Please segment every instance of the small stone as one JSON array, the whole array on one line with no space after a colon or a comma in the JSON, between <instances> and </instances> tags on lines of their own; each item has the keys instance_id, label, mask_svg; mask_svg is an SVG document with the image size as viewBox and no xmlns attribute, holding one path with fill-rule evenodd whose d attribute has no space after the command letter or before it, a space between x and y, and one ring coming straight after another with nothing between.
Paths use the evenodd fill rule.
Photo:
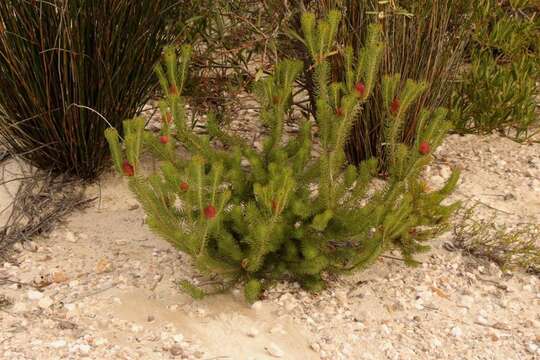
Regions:
<instances>
[{"instance_id":1,"label":"small stone","mask_svg":"<svg viewBox=\"0 0 540 360\"><path fill-rule=\"evenodd\" d=\"M77 239L74 233L70 231L66 231L65 235L65 239L70 242L74 243L77 242Z\"/></svg>"},{"instance_id":2,"label":"small stone","mask_svg":"<svg viewBox=\"0 0 540 360\"><path fill-rule=\"evenodd\" d=\"M177 345L173 345L169 350L170 354L176 357L177 356L184 356L185 353L184 352L183 348Z\"/></svg>"},{"instance_id":3,"label":"small stone","mask_svg":"<svg viewBox=\"0 0 540 360\"><path fill-rule=\"evenodd\" d=\"M64 330L73 330L77 328L77 325L74 323L69 321L65 321L63 320L58 322L58 328Z\"/></svg>"},{"instance_id":4,"label":"small stone","mask_svg":"<svg viewBox=\"0 0 540 360\"><path fill-rule=\"evenodd\" d=\"M133 324L131 327L131 331L134 332L139 332L143 330L143 327L142 326L137 324Z\"/></svg>"},{"instance_id":5,"label":"small stone","mask_svg":"<svg viewBox=\"0 0 540 360\"><path fill-rule=\"evenodd\" d=\"M36 243L33 241L28 241L24 243L23 246L26 250L33 252L37 252L38 251L38 247Z\"/></svg>"},{"instance_id":6,"label":"small stone","mask_svg":"<svg viewBox=\"0 0 540 360\"><path fill-rule=\"evenodd\" d=\"M139 204L135 204L137 203L129 205L128 210L131 211L137 210L139 208Z\"/></svg>"},{"instance_id":7,"label":"small stone","mask_svg":"<svg viewBox=\"0 0 540 360\"><path fill-rule=\"evenodd\" d=\"M468 309L471 308L474 303L474 298L471 296L465 295L461 297L459 305Z\"/></svg>"},{"instance_id":8,"label":"small stone","mask_svg":"<svg viewBox=\"0 0 540 360\"><path fill-rule=\"evenodd\" d=\"M84 354L86 354L90 352L91 348L91 346L87 344L80 344L79 347L79 351Z\"/></svg>"},{"instance_id":9,"label":"small stone","mask_svg":"<svg viewBox=\"0 0 540 360\"><path fill-rule=\"evenodd\" d=\"M177 334L173 336L173 340L177 343L181 343L184 339L184 336L181 334Z\"/></svg>"},{"instance_id":10,"label":"small stone","mask_svg":"<svg viewBox=\"0 0 540 360\"><path fill-rule=\"evenodd\" d=\"M476 320L476 321L478 324L487 326L489 324L487 319L483 316L479 315Z\"/></svg>"},{"instance_id":11,"label":"small stone","mask_svg":"<svg viewBox=\"0 0 540 360\"><path fill-rule=\"evenodd\" d=\"M451 335L455 337L461 337L463 333L460 327L456 326L454 326L451 330Z\"/></svg>"},{"instance_id":12,"label":"small stone","mask_svg":"<svg viewBox=\"0 0 540 360\"><path fill-rule=\"evenodd\" d=\"M335 293L336 298L343 304L346 304L348 301L348 292L345 290L337 290Z\"/></svg>"},{"instance_id":13,"label":"small stone","mask_svg":"<svg viewBox=\"0 0 540 360\"><path fill-rule=\"evenodd\" d=\"M504 193L503 200L506 201L516 200L516 196L514 194L510 193L506 193L505 195Z\"/></svg>"},{"instance_id":14,"label":"small stone","mask_svg":"<svg viewBox=\"0 0 540 360\"><path fill-rule=\"evenodd\" d=\"M528 351L532 354L536 354L539 348L535 343L532 342L527 344L527 351Z\"/></svg>"},{"instance_id":15,"label":"small stone","mask_svg":"<svg viewBox=\"0 0 540 360\"><path fill-rule=\"evenodd\" d=\"M57 340L50 343L49 346L53 348L58 349L66 346L67 344L65 340Z\"/></svg>"},{"instance_id":16,"label":"small stone","mask_svg":"<svg viewBox=\"0 0 540 360\"><path fill-rule=\"evenodd\" d=\"M258 301L254 302L251 306L251 308L257 311L261 310L263 305L264 304L260 301Z\"/></svg>"},{"instance_id":17,"label":"small stone","mask_svg":"<svg viewBox=\"0 0 540 360\"><path fill-rule=\"evenodd\" d=\"M279 346L274 343L270 343L270 345L265 348L268 353L272 356L276 358L280 358L284 356L284 352L283 351Z\"/></svg>"},{"instance_id":18,"label":"small stone","mask_svg":"<svg viewBox=\"0 0 540 360\"><path fill-rule=\"evenodd\" d=\"M292 301L285 304L285 309L287 312L291 312L292 311L297 307L297 303Z\"/></svg>"},{"instance_id":19,"label":"small stone","mask_svg":"<svg viewBox=\"0 0 540 360\"><path fill-rule=\"evenodd\" d=\"M492 327L496 329L501 330L509 331L510 329L510 328L507 324L500 322L498 322L492 325Z\"/></svg>"},{"instance_id":20,"label":"small stone","mask_svg":"<svg viewBox=\"0 0 540 360\"><path fill-rule=\"evenodd\" d=\"M105 344L109 341L107 339L103 338L99 338L97 339L96 339L94 343L96 346L100 346Z\"/></svg>"},{"instance_id":21,"label":"small stone","mask_svg":"<svg viewBox=\"0 0 540 360\"><path fill-rule=\"evenodd\" d=\"M441 340L437 338L433 338L435 339L432 339L431 344L432 348L438 349L439 348L443 345Z\"/></svg>"},{"instance_id":22,"label":"small stone","mask_svg":"<svg viewBox=\"0 0 540 360\"><path fill-rule=\"evenodd\" d=\"M452 172L450 168L451 167L446 166L442 166L440 170L440 175L444 178L446 179L450 177Z\"/></svg>"},{"instance_id":23,"label":"small stone","mask_svg":"<svg viewBox=\"0 0 540 360\"><path fill-rule=\"evenodd\" d=\"M51 298L47 296L48 297L43 297L43 298L39 300L38 305L41 308L46 309L50 307L54 302Z\"/></svg>"},{"instance_id":24,"label":"small stone","mask_svg":"<svg viewBox=\"0 0 540 360\"><path fill-rule=\"evenodd\" d=\"M20 242L16 242L13 246L13 249L19 252L22 252L23 251L23 247L21 243Z\"/></svg>"},{"instance_id":25,"label":"small stone","mask_svg":"<svg viewBox=\"0 0 540 360\"><path fill-rule=\"evenodd\" d=\"M283 329L282 325L279 324L270 329L270 333L273 334L279 334L283 335L288 333Z\"/></svg>"},{"instance_id":26,"label":"small stone","mask_svg":"<svg viewBox=\"0 0 540 360\"><path fill-rule=\"evenodd\" d=\"M29 300L34 300L32 301L38 300L42 298L43 298L43 293L34 290L30 290L27 292L27 296Z\"/></svg>"},{"instance_id":27,"label":"small stone","mask_svg":"<svg viewBox=\"0 0 540 360\"><path fill-rule=\"evenodd\" d=\"M112 271L112 264L105 258L103 258L99 260L96 265L96 273L103 273Z\"/></svg>"},{"instance_id":28,"label":"small stone","mask_svg":"<svg viewBox=\"0 0 540 360\"><path fill-rule=\"evenodd\" d=\"M14 304L11 310L15 313L22 313L27 311L27 306L25 303L19 302Z\"/></svg>"},{"instance_id":29,"label":"small stone","mask_svg":"<svg viewBox=\"0 0 540 360\"><path fill-rule=\"evenodd\" d=\"M57 271L52 274L52 279L54 283L63 283L68 281L69 280L66 274L62 271Z\"/></svg>"},{"instance_id":30,"label":"small stone","mask_svg":"<svg viewBox=\"0 0 540 360\"><path fill-rule=\"evenodd\" d=\"M253 338L257 336L259 334L259 330L256 328L253 327L249 329L247 333L248 336Z\"/></svg>"}]
</instances>

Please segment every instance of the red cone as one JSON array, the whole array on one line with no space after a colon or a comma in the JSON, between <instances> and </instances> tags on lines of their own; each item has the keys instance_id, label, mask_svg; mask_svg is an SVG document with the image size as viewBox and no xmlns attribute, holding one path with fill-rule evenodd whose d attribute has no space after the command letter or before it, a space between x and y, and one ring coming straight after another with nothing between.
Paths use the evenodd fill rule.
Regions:
<instances>
[{"instance_id":1,"label":"red cone","mask_svg":"<svg viewBox=\"0 0 540 360\"><path fill-rule=\"evenodd\" d=\"M355 85L355 90L357 94L361 97L363 97L365 93L365 87L364 83L360 82Z\"/></svg>"},{"instance_id":2,"label":"red cone","mask_svg":"<svg viewBox=\"0 0 540 360\"><path fill-rule=\"evenodd\" d=\"M189 190L189 184L186 182L181 182L179 187L180 187L181 190L185 192Z\"/></svg>"},{"instance_id":3,"label":"red cone","mask_svg":"<svg viewBox=\"0 0 540 360\"><path fill-rule=\"evenodd\" d=\"M204 210L204 214L206 218L210 220L211 219L215 218L217 214L217 211L215 207L211 205L208 205Z\"/></svg>"},{"instance_id":4,"label":"red cone","mask_svg":"<svg viewBox=\"0 0 540 360\"><path fill-rule=\"evenodd\" d=\"M390 112L394 115L396 115L398 112L400 108L400 103L399 99L395 98L394 98L390 106Z\"/></svg>"},{"instance_id":5,"label":"red cone","mask_svg":"<svg viewBox=\"0 0 540 360\"><path fill-rule=\"evenodd\" d=\"M419 152L421 155L425 155L429 154L431 150L430 147L429 143L425 141L422 141L419 146Z\"/></svg>"},{"instance_id":6,"label":"red cone","mask_svg":"<svg viewBox=\"0 0 540 360\"><path fill-rule=\"evenodd\" d=\"M163 135L159 137L159 141L163 144L167 144L169 141L169 137L167 135Z\"/></svg>"},{"instance_id":7,"label":"red cone","mask_svg":"<svg viewBox=\"0 0 540 360\"><path fill-rule=\"evenodd\" d=\"M130 176L128 177L134 176L134 167L126 160L125 160L122 166L122 169L125 176Z\"/></svg>"}]
</instances>

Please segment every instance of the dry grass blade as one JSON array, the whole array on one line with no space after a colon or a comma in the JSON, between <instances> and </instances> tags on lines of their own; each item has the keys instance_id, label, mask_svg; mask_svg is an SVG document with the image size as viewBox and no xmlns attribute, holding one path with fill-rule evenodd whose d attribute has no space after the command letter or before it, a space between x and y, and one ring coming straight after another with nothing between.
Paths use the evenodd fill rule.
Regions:
<instances>
[{"instance_id":1,"label":"dry grass blade","mask_svg":"<svg viewBox=\"0 0 540 360\"><path fill-rule=\"evenodd\" d=\"M7 176L5 168L2 169L0 186L6 189L6 185L12 182L18 182L19 184L10 204L2 204L1 213L9 212L6 222L0 226L0 258L7 259L10 248L14 243L26 241L37 235L43 235L52 230L57 223L74 210L82 208L95 199L84 199L84 189L79 182L72 181L64 176L52 176L50 172L28 169L27 165L20 161L19 165L21 177Z\"/></svg>"},{"instance_id":2,"label":"dry grass blade","mask_svg":"<svg viewBox=\"0 0 540 360\"><path fill-rule=\"evenodd\" d=\"M474 214L474 207L464 208L457 214L457 222L454 229L454 241L452 245L474 256L486 259L494 262L503 269L511 269L520 268L532 273L540 275L540 225L536 224L521 224L514 228L510 229L504 226L496 226L493 217L485 220L477 220Z\"/></svg>"}]
</instances>

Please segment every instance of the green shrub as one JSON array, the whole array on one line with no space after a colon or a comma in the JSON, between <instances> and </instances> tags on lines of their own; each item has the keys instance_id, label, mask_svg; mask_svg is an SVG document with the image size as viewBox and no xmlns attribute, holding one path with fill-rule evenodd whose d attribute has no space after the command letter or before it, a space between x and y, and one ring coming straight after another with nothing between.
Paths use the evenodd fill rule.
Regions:
<instances>
[{"instance_id":1,"label":"green shrub","mask_svg":"<svg viewBox=\"0 0 540 360\"><path fill-rule=\"evenodd\" d=\"M402 74L402 85L409 79L425 82L427 86L426 90L418 99L406 116L400 136L406 143L411 144L416 137L416 128L423 108L435 109L440 106L447 106L453 90L453 78L463 61L463 53L467 39L463 36L470 2L462 0L407 0L385 1L363 0L292 0L290 8L298 14L303 9L312 9L319 14L327 13L330 9L337 8L343 11L344 19L339 30L339 40L358 49L365 44L367 29L371 23L379 23L382 27L386 46L381 66L382 74L398 73ZM383 157L384 125L386 109L380 84L376 84L372 98L365 104L365 109L355 122L347 148L347 156L354 164L372 156ZM312 78L313 73L308 68L303 85L309 92L311 102L310 111L316 113L314 82ZM343 80L346 70L345 65L338 60L334 60L333 78ZM293 15L291 27L295 32L300 30L300 21ZM291 52L289 41L284 44L286 51Z\"/></svg>"},{"instance_id":2,"label":"green shrub","mask_svg":"<svg viewBox=\"0 0 540 360\"><path fill-rule=\"evenodd\" d=\"M496 130L517 140L525 140L531 136L530 128L537 120L535 97L538 89L536 83L539 79L540 65L540 50L538 44L540 29L539 12L531 7L532 3L528 0L512 1L506 5L494 0L481 0L475 8L472 31L472 41L469 51L471 64L468 70L464 72L462 83L454 95L454 103L452 115L456 130L460 132L489 133Z\"/></svg>"},{"instance_id":3,"label":"green shrub","mask_svg":"<svg viewBox=\"0 0 540 360\"><path fill-rule=\"evenodd\" d=\"M160 56L163 46L174 41L183 26L197 8L197 1L155 0L106 0L100 1L68 0L34 1L4 0L0 2L0 141L5 142L10 151L22 155L37 167L58 172L67 172L83 178L94 178L103 167L108 156L107 145L102 135L108 124L121 127L122 120L133 117L149 98L157 83L149 74Z\"/></svg>"},{"instance_id":4,"label":"green shrub","mask_svg":"<svg viewBox=\"0 0 540 360\"><path fill-rule=\"evenodd\" d=\"M409 110L425 89L426 85L409 79L402 88L399 75L385 76L381 81L377 75L384 49L379 26L373 26L361 56L355 59L351 46L343 51L347 70L344 82L332 82L329 76L340 14L333 10L326 20L316 21L315 15L308 13L301 17L304 39L313 62L317 89L317 117L314 123L307 118L300 124L300 131L289 142L284 142L284 123L292 109L292 95L295 81L306 65L299 60L284 60L277 65L273 73L256 83L255 91L261 106L260 118L268 132L261 151L257 151L236 136L226 133L210 115L207 126L208 136L195 135L186 124L182 95L191 51L189 47L183 47L181 60L178 66L173 49L166 49L165 64L155 68L166 96L161 105L164 120L162 133L158 137L143 131L144 121L139 118L125 122L124 155L118 132L111 128L106 133L117 170L129 178L129 184L147 213L149 226L181 251L189 254L200 271L221 277L223 288L242 282L247 300L254 301L275 280L288 279L316 292L325 286L324 274L346 272L366 267L385 251L398 248L408 264L415 265L413 254L429 249L423 242L443 228L457 204L445 205L440 204L453 189L459 174L455 173L440 191L428 192L420 177L421 169L431 161L431 152L439 145L450 124L445 120L446 110L422 111L417 131L420 135L411 147L400 142L400 129ZM372 182L379 169L377 160L373 158L347 167L344 146L355 120L379 83L384 97L386 154L389 160L389 175L384 185ZM146 147L161 160L161 171L144 177L139 162L140 154ZM209 291L185 281L180 285L198 299ZM191 155L188 159L177 155L176 148L183 145ZM313 132L318 129L319 153L315 156ZM213 141L220 141L224 149L213 147Z\"/></svg>"}]
</instances>

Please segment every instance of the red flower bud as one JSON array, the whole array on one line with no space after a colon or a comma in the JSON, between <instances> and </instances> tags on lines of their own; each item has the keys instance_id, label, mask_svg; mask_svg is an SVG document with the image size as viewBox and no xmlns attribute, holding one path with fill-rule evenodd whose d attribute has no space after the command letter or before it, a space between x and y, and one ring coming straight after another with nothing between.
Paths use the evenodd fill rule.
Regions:
<instances>
[{"instance_id":1,"label":"red flower bud","mask_svg":"<svg viewBox=\"0 0 540 360\"><path fill-rule=\"evenodd\" d=\"M425 141L422 141L419 146L419 152L421 155L425 155L429 154L431 150L430 147L429 143Z\"/></svg>"},{"instance_id":2,"label":"red flower bud","mask_svg":"<svg viewBox=\"0 0 540 360\"><path fill-rule=\"evenodd\" d=\"M169 141L169 136L165 135L163 135L159 137L159 141L163 144L167 144Z\"/></svg>"},{"instance_id":3,"label":"red flower bud","mask_svg":"<svg viewBox=\"0 0 540 360\"><path fill-rule=\"evenodd\" d=\"M211 219L215 218L217 214L217 211L215 207L211 205L208 205L204 210L204 214L206 218L210 220Z\"/></svg>"},{"instance_id":4,"label":"red flower bud","mask_svg":"<svg viewBox=\"0 0 540 360\"><path fill-rule=\"evenodd\" d=\"M363 97L365 93L365 87L364 83L360 82L355 85L355 90L359 96Z\"/></svg>"},{"instance_id":5,"label":"red flower bud","mask_svg":"<svg viewBox=\"0 0 540 360\"><path fill-rule=\"evenodd\" d=\"M187 182L183 181L184 182L181 182L179 187L180 187L181 190L185 192L189 190L189 184Z\"/></svg>"},{"instance_id":6,"label":"red flower bud","mask_svg":"<svg viewBox=\"0 0 540 360\"><path fill-rule=\"evenodd\" d=\"M400 108L400 103L399 99L395 98L394 98L390 106L390 112L394 115L396 115L398 112Z\"/></svg>"},{"instance_id":7,"label":"red flower bud","mask_svg":"<svg viewBox=\"0 0 540 360\"><path fill-rule=\"evenodd\" d=\"M344 112L342 108L341 107L337 107L339 108L336 108L336 114L339 118L340 117L344 116Z\"/></svg>"},{"instance_id":8,"label":"red flower bud","mask_svg":"<svg viewBox=\"0 0 540 360\"><path fill-rule=\"evenodd\" d=\"M122 168L124 175L129 177L134 176L134 168L126 159L123 163Z\"/></svg>"}]
</instances>

